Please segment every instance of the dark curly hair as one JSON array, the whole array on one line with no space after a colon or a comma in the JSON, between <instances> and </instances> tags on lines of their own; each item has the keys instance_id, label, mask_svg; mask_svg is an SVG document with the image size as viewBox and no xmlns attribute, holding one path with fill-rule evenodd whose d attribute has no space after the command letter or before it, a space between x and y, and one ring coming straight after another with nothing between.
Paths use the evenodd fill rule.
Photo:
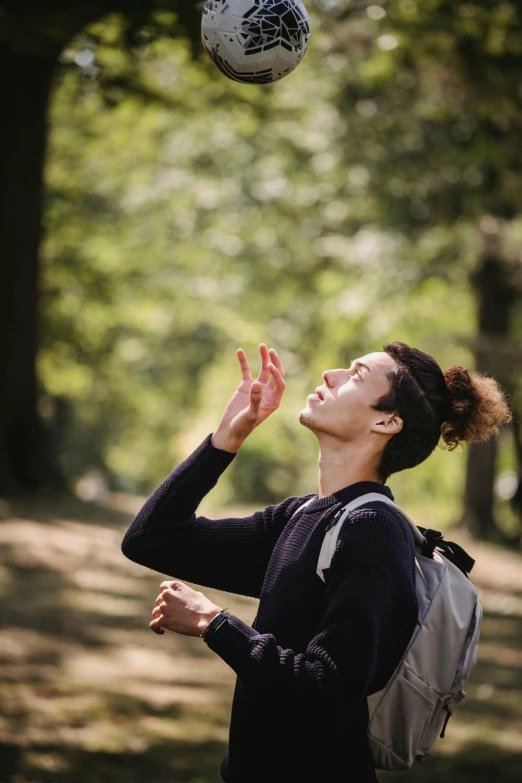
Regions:
<instances>
[{"instance_id":1,"label":"dark curly hair","mask_svg":"<svg viewBox=\"0 0 522 783\"><path fill-rule=\"evenodd\" d=\"M474 442L487 440L497 434L502 423L511 421L512 416L502 390L496 380L476 372L471 372L460 366L452 366L443 372L433 357L402 342L390 342L382 349L397 362L397 369L388 373L391 389L372 406L375 410L399 414L403 421L403 426L400 432L390 438L383 452L379 469L380 477L384 483L391 474L418 465L428 457L442 439L446 448L452 451L461 441Z\"/></svg>"}]
</instances>

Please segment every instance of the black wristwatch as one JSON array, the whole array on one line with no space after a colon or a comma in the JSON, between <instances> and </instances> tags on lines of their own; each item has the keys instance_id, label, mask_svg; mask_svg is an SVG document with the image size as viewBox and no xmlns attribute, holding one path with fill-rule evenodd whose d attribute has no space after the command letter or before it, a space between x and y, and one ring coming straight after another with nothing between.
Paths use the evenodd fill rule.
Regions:
<instances>
[{"instance_id":1,"label":"black wristwatch","mask_svg":"<svg viewBox=\"0 0 522 783\"><path fill-rule=\"evenodd\" d=\"M227 621L230 614L227 607L223 609L213 618L205 629L200 636L204 641L207 641L209 636L216 632L217 629Z\"/></svg>"}]
</instances>

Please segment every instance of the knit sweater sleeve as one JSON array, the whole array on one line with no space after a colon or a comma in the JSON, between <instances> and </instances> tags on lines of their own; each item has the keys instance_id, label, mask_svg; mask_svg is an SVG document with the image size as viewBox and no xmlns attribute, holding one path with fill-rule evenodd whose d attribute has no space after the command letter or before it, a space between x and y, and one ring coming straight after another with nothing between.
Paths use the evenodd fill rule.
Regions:
<instances>
[{"instance_id":1,"label":"knit sweater sleeve","mask_svg":"<svg viewBox=\"0 0 522 783\"><path fill-rule=\"evenodd\" d=\"M214 485L236 455L213 447L210 434L191 455L171 473L145 503L125 534L121 547L125 556L138 563L171 577L230 592L259 598L266 569L272 550L281 531L293 512L304 501L305 497L291 497L279 504L270 506L249 516L238 518L211 519L195 515L199 503Z\"/></svg>"},{"instance_id":2,"label":"knit sweater sleeve","mask_svg":"<svg viewBox=\"0 0 522 783\"><path fill-rule=\"evenodd\" d=\"M306 703L328 708L340 708L343 714L353 715L364 697L370 693L372 681L402 635L413 633L418 611L415 587L413 538L407 529L386 510L376 511L370 508L354 512L354 524L344 524L339 536L335 553L331 563L329 584L326 590L326 609L316 633L302 653L282 648L271 633L261 634L233 615L208 640L208 645L232 667L246 686L265 695L272 690L280 694L286 690L289 697L306 695Z\"/></svg>"}]
</instances>

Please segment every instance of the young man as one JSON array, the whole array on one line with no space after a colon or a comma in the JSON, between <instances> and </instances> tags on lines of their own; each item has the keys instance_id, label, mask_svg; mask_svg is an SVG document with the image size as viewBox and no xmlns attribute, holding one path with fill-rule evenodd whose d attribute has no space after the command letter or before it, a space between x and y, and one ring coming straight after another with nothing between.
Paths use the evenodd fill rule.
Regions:
<instances>
[{"instance_id":1,"label":"young man","mask_svg":"<svg viewBox=\"0 0 522 783\"><path fill-rule=\"evenodd\" d=\"M167 630L200 637L237 673L230 725L229 750L219 769L225 783L369 783L377 780L367 740L367 695L384 687L401 659L415 627L418 612L413 537L408 524L396 510L381 503L370 503L354 511L343 525L325 584L315 571L327 526L348 502L370 491L394 498L385 482L391 473L419 464L433 451L441 436L450 447L463 440L483 440L498 430L499 424L510 417L497 382L454 366L443 372L433 358L402 343L389 343L382 352L370 353L352 362L350 367L324 371L322 384L308 398L299 419L319 440L318 494L291 497L245 518L212 520L196 515L197 507L235 457L248 435L279 407L285 386L283 367L276 351L260 344L261 370L254 381L244 351L237 350L243 378L226 408L218 428L155 490L127 531L122 546L126 557L177 579L162 582L150 626L157 634ZM251 627L178 579L260 599L258 613ZM312 502L293 517L294 512L308 499Z\"/></svg>"}]
</instances>

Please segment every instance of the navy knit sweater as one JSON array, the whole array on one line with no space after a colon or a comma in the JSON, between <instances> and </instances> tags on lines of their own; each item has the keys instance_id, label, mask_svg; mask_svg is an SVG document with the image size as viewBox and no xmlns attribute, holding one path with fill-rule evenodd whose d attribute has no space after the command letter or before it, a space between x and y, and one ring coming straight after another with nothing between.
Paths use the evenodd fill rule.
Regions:
<instances>
[{"instance_id":1,"label":"navy knit sweater","mask_svg":"<svg viewBox=\"0 0 522 783\"><path fill-rule=\"evenodd\" d=\"M377 780L367 740L368 714L366 696L384 686L400 660L415 627L418 610L416 594L413 536L407 523L391 506L373 502L355 511L343 525L325 585L315 571L327 524L348 501L371 491L394 497L388 487L376 482L358 482L323 498L313 495L290 497L248 517L213 520L195 515L198 505L236 455L214 448L209 434L195 452L176 468L147 501L123 538L122 549L126 557L170 577L259 599L258 612L251 627L233 614L208 640L208 646L237 673L231 716L228 753L220 767L222 780L231 783L368 783ZM313 501L291 520L292 513L309 497Z\"/></svg>"}]
</instances>

